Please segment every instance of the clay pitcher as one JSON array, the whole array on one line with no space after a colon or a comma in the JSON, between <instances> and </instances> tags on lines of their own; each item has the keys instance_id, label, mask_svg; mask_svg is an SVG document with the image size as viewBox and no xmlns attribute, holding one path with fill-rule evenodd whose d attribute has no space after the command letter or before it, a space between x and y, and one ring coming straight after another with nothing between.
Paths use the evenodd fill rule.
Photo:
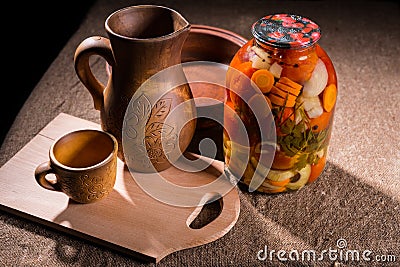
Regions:
<instances>
[{"instance_id":1,"label":"clay pitcher","mask_svg":"<svg viewBox=\"0 0 400 267\"><path fill-rule=\"evenodd\" d=\"M181 51L191 26L179 13L167 7L152 5L138 5L120 9L110 14L105 21L105 27L108 37L94 36L84 39L77 47L74 58L75 70L80 80L89 91L93 99L95 109L100 110L101 125L102 129L114 135L119 143L118 157L125 162L129 161L128 167L135 171L146 172L161 171L171 166L172 162L178 158L177 148L181 153L187 148L193 136L196 124L195 115L195 107L192 94L189 86L185 81L185 76L181 64ZM93 54L103 57L112 68L106 86L97 79L90 68L89 59ZM173 75L168 75L165 82L157 82L157 86L142 90L143 84L155 75L174 65ZM180 112L168 114L183 103L190 103ZM167 132L169 138L163 143L161 136ZM176 84L175 88L170 88L171 79L176 79L171 84ZM169 122L164 123L169 114ZM129 149L129 154L123 151Z\"/></svg>"}]
</instances>

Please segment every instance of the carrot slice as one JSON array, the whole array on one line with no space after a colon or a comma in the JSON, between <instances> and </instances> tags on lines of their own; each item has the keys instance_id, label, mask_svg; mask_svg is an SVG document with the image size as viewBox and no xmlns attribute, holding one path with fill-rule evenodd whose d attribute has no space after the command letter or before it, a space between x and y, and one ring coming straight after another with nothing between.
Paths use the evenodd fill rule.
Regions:
<instances>
[{"instance_id":1,"label":"carrot slice","mask_svg":"<svg viewBox=\"0 0 400 267\"><path fill-rule=\"evenodd\" d=\"M272 103L277 105L279 106L294 107L295 103L295 101L290 101L289 99L287 100L277 95L270 93L268 96Z\"/></svg>"},{"instance_id":2,"label":"carrot slice","mask_svg":"<svg viewBox=\"0 0 400 267\"><path fill-rule=\"evenodd\" d=\"M279 80L280 83L285 84L300 91L302 87L303 86L299 84L286 77L281 77Z\"/></svg>"},{"instance_id":3,"label":"carrot slice","mask_svg":"<svg viewBox=\"0 0 400 267\"><path fill-rule=\"evenodd\" d=\"M282 97L274 95L275 94L269 94L268 96L271 101L271 103L275 104L276 105L283 106L285 103L285 99L282 98Z\"/></svg>"},{"instance_id":4,"label":"carrot slice","mask_svg":"<svg viewBox=\"0 0 400 267\"><path fill-rule=\"evenodd\" d=\"M269 96L265 96L266 101L270 109L272 108L271 100L267 97Z\"/></svg>"},{"instance_id":5,"label":"carrot slice","mask_svg":"<svg viewBox=\"0 0 400 267\"><path fill-rule=\"evenodd\" d=\"M264 181L271 185L281 187L286 186L289 182L290 184L290 178L288 178L288 179L280 181L276 181L270 180L268 179Z\"/></svg>"},{"instance_id":6,"label":"carrot slice","mask_svg":"<svg viewBox=\"0 0 400 267\"><path fill-rule=\"evenodd\" d=\"M252 74L251 79L259 88L263 93L268 93L271 89L274 83L274 77L272 73L266 69L259 69Z\"/></svg>"},{"instance_id":7,"label":"carrot slice","mask_svg":"<svg viewBox=\"0 0 400 267\"><path fill-rule=\"evenodd\" d=\"M335 85L336 84L329 84L325 89L323 93L323 109L324 107L325 111L330 112L333 108L335 104L337 96L337 89Z\"/></svg>"},{"instance_id":8,"label":"carrot slice","mask_svg":"<svg viewBox=\"0 0 400 267\"><path fill-rule=\"evenodd\" d=\"M300 94L300 90L298 90L294 88L279 82L278 82L274 85L278 88L293 95L298 96Z\"/></svg>"},{"instance_id":9,"label":"carrot slice","mask_svg":"<svg viewBox=\"0 0 400 267\"><path fill-rule=\"evenodd\" d=\"M287 98L289 102L296 101L296 96L293 95L280 89L275 86L273 86L271 90L271 93L279 96L285 99Z\"/></svg>"}]
</instances>

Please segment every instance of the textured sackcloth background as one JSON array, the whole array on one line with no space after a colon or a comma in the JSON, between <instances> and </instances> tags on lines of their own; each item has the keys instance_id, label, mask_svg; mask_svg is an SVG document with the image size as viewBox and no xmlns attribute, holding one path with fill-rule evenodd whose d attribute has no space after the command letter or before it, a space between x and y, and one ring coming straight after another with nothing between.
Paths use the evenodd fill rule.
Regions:
<instances>
[{"instance_id":1,"label":"textured sackcloth background","mask_svg":"<svg viewBox=\"0 0 400 267\"><path fill-rule=\"evenodd\" d=\"M319 180L296 193L273 196L240 192L241 212L238 221L231 231L217 241L201 246L171 254L162 260L157 266L331 266L335 263L325 256L325 261L303 262L259 261L256 253L267 245L269 250L295 250L313 249L318 252L330 248L335 249L337 239L344 238L347 242L347 248L362 251L367 249L372 251L372 255L395 255L397 262L389 264L362 261L342 262L342 266L398 266L400 262L400 140L399 134L400 72L400 41L399 4L394 1L240 1L130 1L98 0L90 10L81 26L72 37L34 89L15 120L1 148L0 165L4 164L48 123L61 112L99 123L99 113L93 109L92 99L75 74L73 66L73 56L76 46L86 37L99 34L105 36L104 23L106 16L118 8L134 4L160 4L174 8L193 24L204 24L224 28L238 33L247 38L251 37L249 29L252 23L264 15L276 12L287 12L300 14L316 21L324 31L320 43L330 56L336 68L339 84L339 93L334 125L326 170ZM0 212L0 266L152 266L156 264L139 262L133 258L59 232L5 212ZM105 80L104 60L93 61L93 66Z\"/></svg>"}]
</instances>

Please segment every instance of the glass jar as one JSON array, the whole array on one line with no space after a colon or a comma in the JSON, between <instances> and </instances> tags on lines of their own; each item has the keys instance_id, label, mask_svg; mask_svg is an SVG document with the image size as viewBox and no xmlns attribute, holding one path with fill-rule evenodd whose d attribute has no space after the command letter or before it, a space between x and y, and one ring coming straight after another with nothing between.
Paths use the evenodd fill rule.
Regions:
<instances>
[{"instance_id":1,"label":"glass jar","mask_svg":"<svg viewBox=\"0 0 400 267\"><path fill-rule=\"evenodd\" d=\"M319 26L308 18L291 14L272 14L264 17L254 23L251 28L253 38L238 50L231 61L226 79L227 85L225 103L223 143L226 171L237 178L252 191L256 190L267 193L279 193L297 190L314 181L320 176L325 167L337 96L337 77L331 59L318 43L321 33ZM239 118L247 134L247 143L235 142L232 137L241 134L237 122L232 123L232 114ZM276 134L272 140L269 136L269 148L260 149L263 145L262 136L266 126ZM268 108L261 109L257 108L263 102L253 100L252 93L261 95ZM272 119L274 125L267 124L260 126L259 116ZM238 71L248 79L247 84L234 73ZM248 156L243 156L243 148L248 152ZM254 110L258 112L259 118L256 118ZM260 155L264 153L264 161Z\"/></svg>"}]
</instances>

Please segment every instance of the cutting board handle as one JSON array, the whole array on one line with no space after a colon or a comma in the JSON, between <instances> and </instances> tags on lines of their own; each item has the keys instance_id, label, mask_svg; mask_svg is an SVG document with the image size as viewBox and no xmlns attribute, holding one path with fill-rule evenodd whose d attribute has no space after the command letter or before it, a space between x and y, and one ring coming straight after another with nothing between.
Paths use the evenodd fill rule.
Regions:
<instances>
[{"instance_id":1,"label":"cutting board handle","mask_svg":"<svg viewBox=\"0 0 400 267\"><path fill-rule=\"evenodd\" d=\"M186 246L179 249L183 249L205 244L214 241L223 236L230 230L237 221L240 211L240 201L237 195L227 192L223 197L218 193L207 193L202 199L200 203L188 217L186 223L186 233L184 233L188 238ZM190 227L191 223L195 220L207 203L211 203L218 200L221 206L221 211L215 219L198 229Z\"/></svg>"}]
</instances>

